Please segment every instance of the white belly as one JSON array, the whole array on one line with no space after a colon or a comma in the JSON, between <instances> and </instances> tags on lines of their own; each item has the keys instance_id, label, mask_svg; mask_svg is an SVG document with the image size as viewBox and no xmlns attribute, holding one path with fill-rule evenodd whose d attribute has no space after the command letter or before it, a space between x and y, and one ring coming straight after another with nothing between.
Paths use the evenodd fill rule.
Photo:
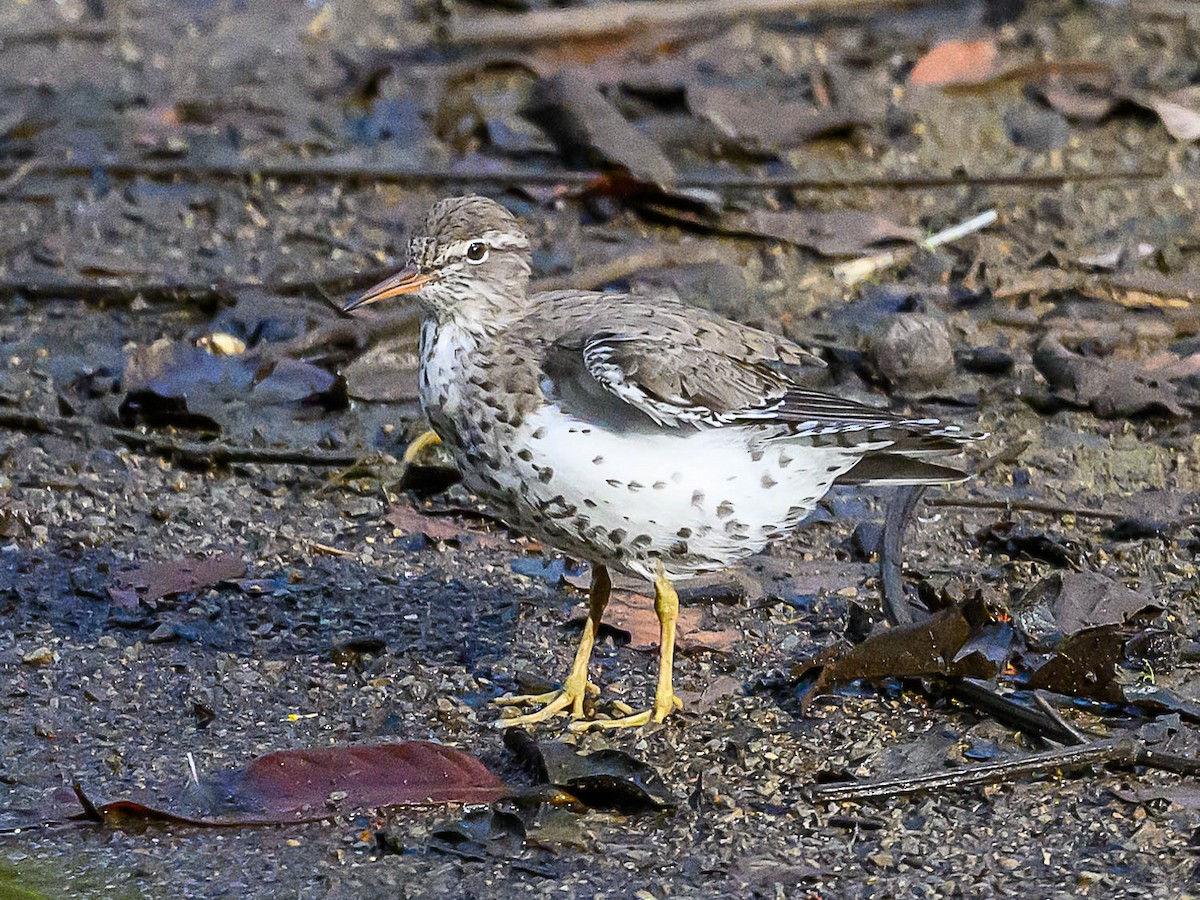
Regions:
<instances>
[{"instance_id":1,"label":"white belly","mask_svg":"<svg viewBox=\"0 0 1200 900\"><path fill-rule=\"evenodd\" d=\"M587 546L601 551L604 556L624 556L622 567L652 578L660 558L670 576L681 577L718 569L762 549L771 540L797 524L822 496L837 476L851 467L861 455L837 447L817 448L782 439L764 440L761 431L733 427L638 434L617 433L583 423L550 405L532 416L528 425L530 459L523 468L524 494L556 502L548 512L574 510L562 520L572 522L584 546L562 548L583 554Z\"/></svg>"}]
</instances>

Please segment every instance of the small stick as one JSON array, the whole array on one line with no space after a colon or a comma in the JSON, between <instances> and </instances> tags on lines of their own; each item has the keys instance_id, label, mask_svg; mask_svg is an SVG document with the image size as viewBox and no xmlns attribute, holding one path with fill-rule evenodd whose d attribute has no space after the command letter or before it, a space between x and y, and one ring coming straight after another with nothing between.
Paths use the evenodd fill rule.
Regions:
<instances>
[{"instance_id":1,"label":"small stick","mask_svg":"<svg viewBox=\"0 0 1200 900\"><path fill-rule=\"evenodd\" d=\"M1074 739L1074 744L1087 744L1091 739L1068 722L1049 701L1041 690L1034 690L1033 697L1035 702L1041 710Z\"/></svg>"},{"instance_id":2,"label":"small stick","mask_svg":"<svg viewBox=\"0 0 1200 900\"><path fill-rule=\"evenodd\" d=\"M1087 744L1027 754L1015 760L989 762L921 775L877 780L851 784L833 784L810 787L804 792L811 801L857 801L888 798L932 790L961 789L1010 780L1029 775L1072 770L1099 764L1121 765L1128 766L1139 762L1142 754L1138 743L1129 737L1091 742Z\"/></svg>"},{"instance_id":3,"label":"small stick","mask_svg":"<svg viewBox=\"0 0 1200 900\"><path fill-rule=\"evenodd\" d=\"M458 45L495 47L502 44L526 44L575 40L622 34L638 28L675 26L699 22L780 13L809 13L825 10L836 10L840 15L849 12L851 8L876 9L881 7L910 5L904 0L740 0L734 4L724 0L687 0L667 3L660 0L630 0L630 2L612 2L577 8L542 10L513 15L498 14L454 19L449 23L448 35L451 42Z\"/></svg>"},{"instance_id":4,"label":"small stick","mask_svg":"<svg viewBox=\"0 0 1200 900\"><path fill-rule=\"evenodd\" d=\"M158 435L148 434L126 429L112 428L91 420L0 410L0 427L25 432L57 435L70 438L84 439L93 432L109 435L119 441L135 448L177 456L190 462L211 465L226 463L245 462L272 464L295 464L321 466L345 466L364 461L362 453L342 453L290 447L253 447L219 442L179 441Z\"/></svg>"},{"instance_id":5,"label":"small stick","mask_svg":"<svg viewBox=\"0 0 1200 900\"><path fill-rule=\"evenodd\" d=\"M29 160L19 166L9 175L0 182L0 199L4 199L11 195L14 190L35 168L37 164L35 160Z\"/></svg>"},{"instance_id":6,"label":"small stick","mask_svg":"<svg viewBox=\"0 0 1200 900\"><path fill-rule=\"evenodd\" d=\"M849 285L853 285L877 272L890 267L911 255L912 249L904 249L860 258L835 266L833 270L834 277ZM956 225L931 235L916 245L920 248L931 251L941 246L978 231L994 223L998 217L996 210L990 209Z\"/></svg>"},{"instance_id":7,"label":"small stick","mask_svg":"<svg viewBox=\"0 0 1200 900\"><path fill-rule=\"evenodd\" d=\"M325 180L397 184L466 185L540 185L588 187L605 174L597 170L535 170L531 169L471 170L445 168L405 169L390 166L320 160L289 160L271 163L247 160L230 162L151 160L126 160L109 157L91 163L39 162L35 170L39 175L57 177L92 177L96 168L102 168L107 176L117 179L146 178L272 178L282 181L306 181ZM1137 169L1038 175L999 173L974 175L930 175L853 178L848 177L816 178L801 172L750 174L735 172L679 173L677 186L714 189L848 191L949 189L974 186L1004 186L1056 190L1068 184L1117 181L1122 182L1162 179L1166 172L1161 169ZM0 165L0 175L13 172L19 167Z\"/></svg>"},{"instance_id":8,"label":"small stick","mask_svg":"<svg viewBox=\"0 0 1200 900\"><path fill-rule=\"evenodd\" d=\"M1056 516L1069 515L1079 518L1087 518L1114 522L1135 517L1134 513L1076 507L1046 502L982 498L951 498L944 497L927 500L928 506L1030 512ZM1173 529L1200 524L1200 516L1185 516L1163 523L1163 527Z\"/></svg>"},{"instance_id":9,"label":"small stick","mask_svg":"<svg viewBox=\"0 0 1200 900\"><path fill-rule=\"evenodd\" d=\"M531 286L535 291L550 291L570 288L590 290L598 289L606 284L647 269L670 268L725 260L729 258L728 250L719 244L690 241L677 246L661 245L639 250L587 267L565 276L545 276L533 280Z\"/></svg>"},{"instance_id":10,"label":"small stick","mask_svg":"<svg viewBox=\"0 0 1200 900\"><path fill-rule=\"evenodd\" d=\"M1074 730L1054 717L1038 709L1033 709L998 692L991 683L966 678L942 680L946 696L961 704L991 716L1001 723L1044 741L1050 741L1062 745L1069 745L1077 743Z\"/></svg>"}]
</instances>

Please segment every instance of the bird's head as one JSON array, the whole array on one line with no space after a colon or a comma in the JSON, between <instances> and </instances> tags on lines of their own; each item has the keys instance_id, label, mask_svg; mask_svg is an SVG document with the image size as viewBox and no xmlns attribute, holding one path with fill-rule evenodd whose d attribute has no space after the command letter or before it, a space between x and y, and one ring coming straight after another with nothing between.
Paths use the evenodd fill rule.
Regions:
<instances>
[{"instance_id":1,"label":"bird's head","mask_svg":"<svg viewBox=\"0 0 1200 900\"><path fill-rule=\"evenodd\" d=\"M432 206L409 240L407 266L395 275L379 283L348 304L345 311L410 293L441 320L454 320L483 327L502 320L523 308L530 274L530 242L513 215L496 202L478 195L445 199Z\"/></svg>"}]
</instances>

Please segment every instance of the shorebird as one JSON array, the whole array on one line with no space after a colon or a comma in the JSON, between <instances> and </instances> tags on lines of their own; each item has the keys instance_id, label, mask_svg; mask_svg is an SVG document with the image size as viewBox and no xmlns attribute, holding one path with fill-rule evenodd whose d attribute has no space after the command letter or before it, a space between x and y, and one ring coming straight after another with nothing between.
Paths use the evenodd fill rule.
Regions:
<instances>
[{"instance_id":1,"label":"shorebird","mask_svg":"<svg viewBox=\"0 0 1200 900\"><path fill-rule=\"evenodd\" d=\"M408 266L347 305L347 311L402 295L413 295L427 312L420 333L419 394L433 431L450 450L468 487L508 524L535 539L591 563L593 572L586 620L572 667L561 687L546 694L501 698L500 703L541 706L498 725L528 725L562 714L583 718L585 697L597 690L588 680L589 662L610 591L610 567L652 581L661 639L654 704L640 712L582 726L629 727L662 720L682 704L673 691L672 675L678 599L672 582L727 567L793 530L833 484L943 484L962 481L966 473L943 462L972 438L955 425L883 410L799 385L795 373L824 362L787 339L666 298L577 290L530 293L530 241L512 214L491 199L467 195L434 203L408 243Z\"/></svg>"}]
</instances>

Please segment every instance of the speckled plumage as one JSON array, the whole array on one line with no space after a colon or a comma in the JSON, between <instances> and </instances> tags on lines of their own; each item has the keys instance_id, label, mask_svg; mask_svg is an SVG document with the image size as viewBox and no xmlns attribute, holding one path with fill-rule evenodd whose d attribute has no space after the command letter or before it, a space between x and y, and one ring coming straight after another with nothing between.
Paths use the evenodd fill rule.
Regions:
<instances>
[{"instance_id":1,"label":"speckled plumage","mask_svg":"<svg viewBox=\"0 0 1200 900\"><path fill-rule=\"evenodd\" d=\"M528 245L511 215L487 199L469 198L439 202L415 233L409 254L418 267L438 265L438 248L503 234L510 249L490 249L490 259L424 289L421 295L432 311L421 332L420 399L434 429L452 451L468 486L517 529L573 555L652 578L659 562L673 579L718 569L759 550L797 524L836 480L871 455L894 465L871 480L947 482L963 475L920 458L958 450L958 431L928 419L909 419L797 386L788 371L822 363L782 337L735 323L669 299L574 290L526 295ZM470 296L453 296L460 284L472 284ZM507 292L490 287L516 275ZM492 264L497 278L479 278Z\"/></svg>"},{"instance_id":2,"label":"speckled plumage","mask_svg":"<svg viewBox=\"0 0 1200 900\"><path fill-rule=\"evenodd\" d=\"M534 538L594 564L588 617L571 671L560 691L506 701L545 703L541 710L503 722L529 725L561 713L584 717L588 663L609 594L608 567L653 579L661 634L659 677L652 710L591 724L621 727L661 720L679 705L671 680L678 600L670 581L724 567L761 549L797 525L836 480L845 483L948 483L966 475L938 461L971 439L955 426L897 415L800 386L795 373L822 362L788 340L668 299L582 291L529 293L529 241L505 208L478 196L435 203L409 243L409 267L352 303L348 309L400 294L416 294L428 312L420 339L420 398L434 430L453 453L468 488L485 500L506 522Z\"/></svg>"}]
</instances>

